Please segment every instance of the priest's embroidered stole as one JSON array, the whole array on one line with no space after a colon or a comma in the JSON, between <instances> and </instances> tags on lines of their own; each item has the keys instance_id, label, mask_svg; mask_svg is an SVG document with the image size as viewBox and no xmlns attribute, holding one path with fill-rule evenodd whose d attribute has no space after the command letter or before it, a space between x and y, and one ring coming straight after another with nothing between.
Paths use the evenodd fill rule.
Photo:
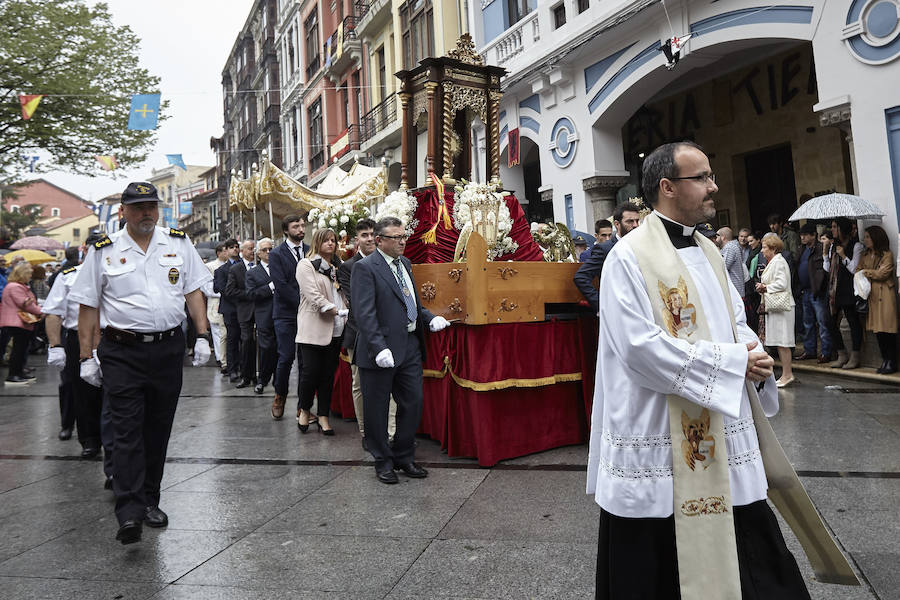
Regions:
<instances>
[{"instance_id":1,"label":"priest's embroidered stole","mask_svg":"<svg viewBox=\"0 0 900 600\"><path fill-rule=\"evenodd\" d=\"M722 413L702 407L676 395L667 397L673 453L673 489L676 542L682 598L708 596L712 589L717 599L741 598L726 448ZM756 389L748 380L746 386L769 487L769 497L797 536L819 581L847 585L860 585L853 570L830 536L778 441L760 404ZM661 219L651 212L638 228L623 239L633 251L648 289L656 323L670 335L694 343L711 338L698 293L688 270L670 241ZM739 340L727 277L719 251L712 242L695 231L694 239L710 262L730 316L733 340Z\"/></svg>"},{"instance_id":2,"label":"priest's embroidered stole","mask_svg":"<svg viewBox=\"0 0 900 600\"><path fill-rule=\"evenodd\" d=\"M740 578L734 526L723 415L671 393L667 397L673 457L673 496L679 578L682 598L704 598L711 593L724 600L741 600ZM676 252L659 217L652 213L645 218L642 226L623 239L632 248L649 291L655 321L667 334L694 344L701 340L712 341L700 295L686 266ZM715 266L711 252L721 261L717 248L701 236L697 243ZM729 311L731 306L727 283L722 282Z\"/></svg>"}]
</instances>

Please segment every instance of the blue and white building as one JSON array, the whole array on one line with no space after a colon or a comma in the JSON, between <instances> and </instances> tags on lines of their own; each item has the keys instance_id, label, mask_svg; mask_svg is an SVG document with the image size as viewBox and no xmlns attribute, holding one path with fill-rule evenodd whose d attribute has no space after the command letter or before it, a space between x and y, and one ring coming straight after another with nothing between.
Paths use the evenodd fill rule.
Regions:
<instances>
[{"instance_id":1,"label":"blue and white building","mask_svg":"<svg viewBox=\"0 0 900 600\"><path fill-rule=\"evenodd\" d=\"M617 201L641 194L638 177L643 156L662 142L693 138L707 150L720 187L718 224L765 230L766 215L776 212L789 216L803 196L835 191L856 193L877 203L887 215L882 225L896 238L900 180L900 0L800 0L774 4L735 0L704 1L616 0L470 0L470 31L487 63L506 67L501 104L501 177L506 188L516 192L531 219L550 218L590 232L596 219L610 216ZM666 39L691 33L678 63L671 71L660 48ZM507 133L519 129L521 164L507 169ZM483 131L476 131L476 152L483 151Z\"/></svg>"}]
</instances>

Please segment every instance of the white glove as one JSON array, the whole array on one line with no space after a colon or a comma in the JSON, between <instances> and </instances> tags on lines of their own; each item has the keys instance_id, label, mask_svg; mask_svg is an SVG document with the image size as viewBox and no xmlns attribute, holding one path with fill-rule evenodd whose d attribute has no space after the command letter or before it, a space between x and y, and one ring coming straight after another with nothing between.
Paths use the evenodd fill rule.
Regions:
<instances>
[{"instance_id":1,"label":"white glove","mask_svg":"<svg viewBox=\"0 0 900 600\"><path fill-rule=\"evenodd\" d=\"M97 350L95 348L92 358L81 362L80 367L80 375L83 380L94 387L101 387L102 383L102 372L100 366L100 362L97 354Z\"/></svg>"},{"instance_id":2,"label":"white glove","mask_svg":"<svg viewBox=\"0 0 900 600\"><path fill-rule=\"evenodd\" d=\"M450 326L450 322L441 316L436 316L429 322L429 327L432 332L437 332L442 330Z\"/></svg>"},{"instance_id":3,"label":"white glove","mask_svg":"<svg viewBox=\"0 0 900 600\"><path fill-rule=\"evenodd\" d=\"M337 313L339 317L345 318L349 315L349 310L347 309L340 309Z\"/></svg>"},{"instance_id":4,"label":"white glove","mask_svg":"<svg viewBox=\"0 0 900 600\"><path fill-rule=\"evenodd\" d=\"M211 353L208 341L204 338L198 338L195 343L192 364L194 367L205 365L211 357Z\"/></svg>"},{"instance_id":5,"label":"white glove","mask_svg":"<svg viewBox=\"0 0 900 600\"><path fill-rule=\"evenodd\" d=\"M392 353L390 349L386 348L378 353L379 354L375 357L375 361L378 366L382 368L392 368L395 366L394 359Z\"/></svg>"},{"instance_id":6,"label":"white glove","mask_svg":"<svg viewBox=\"0 0 900 600\"><path fill-rule=\"evenodd\" d=\"M61 370L65 367L66 361L65 349L61 347L50 347L48 350L47 362L48 366Z\"/></svg>"}]
</instances>

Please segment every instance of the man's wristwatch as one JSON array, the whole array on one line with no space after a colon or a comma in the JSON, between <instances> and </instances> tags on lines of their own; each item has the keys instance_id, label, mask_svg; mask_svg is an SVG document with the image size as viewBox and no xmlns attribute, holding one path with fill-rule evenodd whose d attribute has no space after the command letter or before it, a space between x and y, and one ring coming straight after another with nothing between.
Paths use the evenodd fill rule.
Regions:
<instances>
[{"instance_id":1,"label":"man's wristwatch","mask_svg":"<svg viewBox=\"0 0 900 600\"><path fill-rule=\"evenodd\" d=\"M91 356L84 358L85 357L81 357L79 361L80 363L84 363L85 362L93 359L93 356Z\"/></svg>"}]
</instances>

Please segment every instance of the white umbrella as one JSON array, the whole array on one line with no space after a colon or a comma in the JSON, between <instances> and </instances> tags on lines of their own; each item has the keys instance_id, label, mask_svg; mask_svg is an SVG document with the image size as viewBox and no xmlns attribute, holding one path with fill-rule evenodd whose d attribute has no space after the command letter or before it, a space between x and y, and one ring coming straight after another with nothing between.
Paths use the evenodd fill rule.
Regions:
<instances>
[{"instance_id":1,"label":"white umbrella","mask_svg":"<svg viewBox=\"0 0 900 600\"><path fill-rule=\"evenodd\" d=\"M885 213L875 204L858 196L841 193L831 193L810 199L795 211L788 220L795 221L803 219L814 220L832 219L839 217L846 217L851 219L868 220L881 220Z\"/></svg>"}]
</instances>

